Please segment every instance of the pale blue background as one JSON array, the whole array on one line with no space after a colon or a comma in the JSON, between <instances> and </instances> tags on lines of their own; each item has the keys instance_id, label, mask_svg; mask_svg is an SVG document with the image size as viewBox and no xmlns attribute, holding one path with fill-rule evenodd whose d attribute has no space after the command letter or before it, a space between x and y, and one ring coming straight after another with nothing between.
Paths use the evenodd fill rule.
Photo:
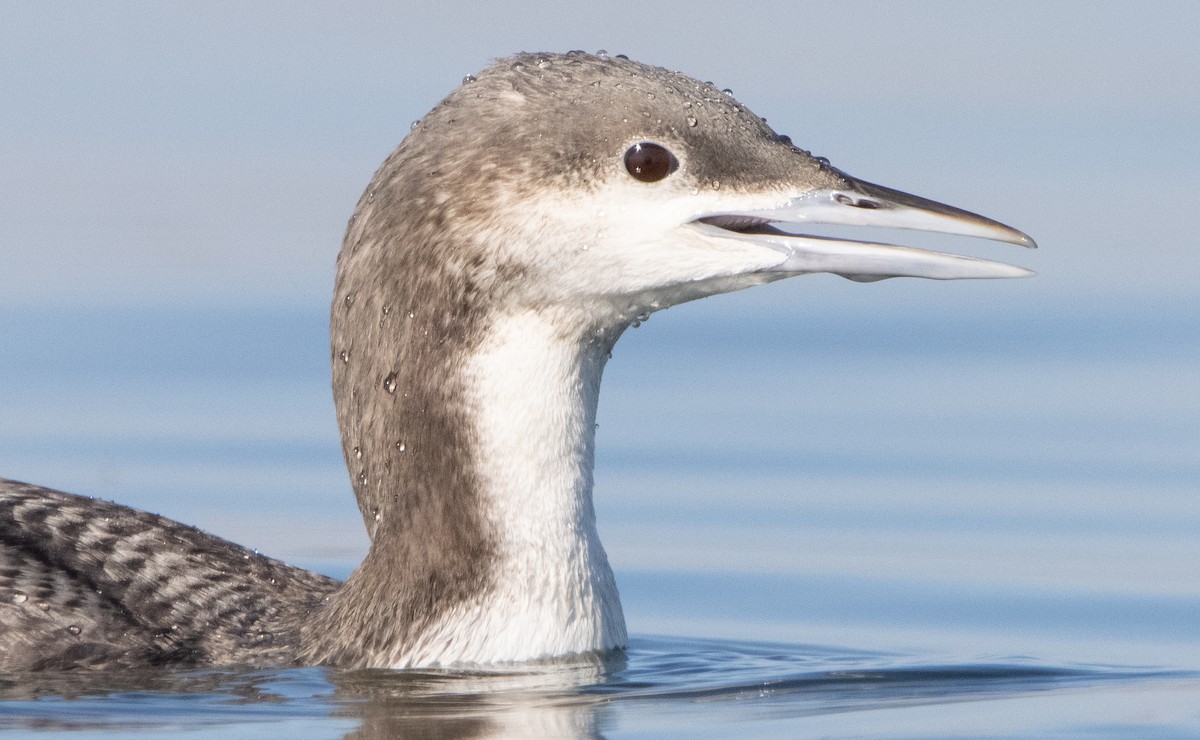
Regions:
<instances>
[{"instance_id":1,"label":"pale blue background","mask_svg":"<svg viewBox=\"0 0 1200 740\"><path fill-rule=\"evenodd\" d=\"M206 4L5 2L0 11L0 474L109 498L167 514L286 559L345 573L365 547L340 456L328 389L326 307L343 226L372 171L419 117L465 76L512 50L604 49L715 81L800 144L858 176L982 212L1033 234L1041 251L924 238L917 241L1023 264L1040 272L1035 280L949 283L894 281L864 286L821 275L671 310L618 344L601 403L596 500L603 532L620 580L632 631L773 639L959 656L1027 655L1042 659L1200 667L1200 326L1197 200L1200 195L1200 5L1192 3L593 3L590 8L506 3Z\"/></svg>"}]
</instances>

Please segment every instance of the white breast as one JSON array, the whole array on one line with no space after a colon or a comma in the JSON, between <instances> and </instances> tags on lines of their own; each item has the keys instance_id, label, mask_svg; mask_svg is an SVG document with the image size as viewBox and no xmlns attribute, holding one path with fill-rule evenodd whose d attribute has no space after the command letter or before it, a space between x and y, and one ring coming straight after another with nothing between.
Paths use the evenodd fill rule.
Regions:
<instances>
[{"instance_id":1,"label":"white breast","mask_svg":"<svg viewBox=\"0 0 1200 740\"><path fill-rule=\"evenodd\" d=\"M613 332L577 336L579 323L544 312L526 311L497 318L482 349L466 361L467 387L472 388L477 475L483 484L485 515L498 544L492 587L444 616L410 648L393 656L391 667L438 664L510 662L625 647L627 634L615 581L597 532L591 497L595 416L602 370L617 333Z\"/></svg>"}]
</instances>

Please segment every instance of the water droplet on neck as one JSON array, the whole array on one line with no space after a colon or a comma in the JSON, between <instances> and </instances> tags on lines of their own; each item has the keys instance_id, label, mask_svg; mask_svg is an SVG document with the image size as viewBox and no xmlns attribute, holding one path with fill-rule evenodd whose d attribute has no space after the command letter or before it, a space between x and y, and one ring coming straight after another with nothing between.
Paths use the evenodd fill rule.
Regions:
<instances>
[{"instance_id":1,"label":"water droplet on neck","mask_svg":"<svg viewBox=\"0 0 1200 740\"><path fill-rule=\"evenodd\" d=\"M386 376L383 381L383 387L386 392L390 394L394 394L397 388L397 373L393 371Z\"/></svg>"}]
</instances>

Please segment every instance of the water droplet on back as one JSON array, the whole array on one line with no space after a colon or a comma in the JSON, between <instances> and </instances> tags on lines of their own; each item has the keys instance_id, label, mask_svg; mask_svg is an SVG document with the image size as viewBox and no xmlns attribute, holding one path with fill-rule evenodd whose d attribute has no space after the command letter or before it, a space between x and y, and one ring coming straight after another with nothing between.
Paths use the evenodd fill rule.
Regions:
<instances>
[{"instance_id":1,"label":"water droplet on back","mask_svg":"<svg viewBox=\"0 0 1200 740\"><path fill-rule=\"evenodd\" d=\"M65 629L72 635L77 636L81 634L82 630L80 626L72 624L74 625L70 625Z\"/></svg>"},{"instance_id":2,"label":"water droplet on back","mask_svg":"<svg viewBox=\"0 0 1200 740\"><path fill-rule=\"evenodd\" d=\"M393 371L386 376L383 381L383 387L387 393L394 394L397 388L397 373Z\"/></svg>"},{"instance_id":3,"label":"water droplet on back","mask_svg":"<svg viewBox=\"0 0 1200 740\"><path fill-rule=\"evenodd\" d=\"M686 120L689 127L696 127L698 123L697 119L692 116L688 116Z\"/></svg>"}]
</instances>

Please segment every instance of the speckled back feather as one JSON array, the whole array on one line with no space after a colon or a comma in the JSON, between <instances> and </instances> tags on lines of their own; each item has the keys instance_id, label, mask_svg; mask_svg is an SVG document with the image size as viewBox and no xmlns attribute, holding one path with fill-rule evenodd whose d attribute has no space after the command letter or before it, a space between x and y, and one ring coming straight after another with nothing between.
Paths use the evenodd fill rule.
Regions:
<instances>
[{"instance_id":1,"label":"speckled back feather","mask_svg":"<svg viewBox=\"0 0 1200 740\"><path fill-rule=\"evenodd\" d=\"M287 565L194 528L151 514L111 503L0 478L0 672L157 665L272 664L291 662L297 650L297 621L339 585L333 579Z\"/></svg>"}]
</instances>

